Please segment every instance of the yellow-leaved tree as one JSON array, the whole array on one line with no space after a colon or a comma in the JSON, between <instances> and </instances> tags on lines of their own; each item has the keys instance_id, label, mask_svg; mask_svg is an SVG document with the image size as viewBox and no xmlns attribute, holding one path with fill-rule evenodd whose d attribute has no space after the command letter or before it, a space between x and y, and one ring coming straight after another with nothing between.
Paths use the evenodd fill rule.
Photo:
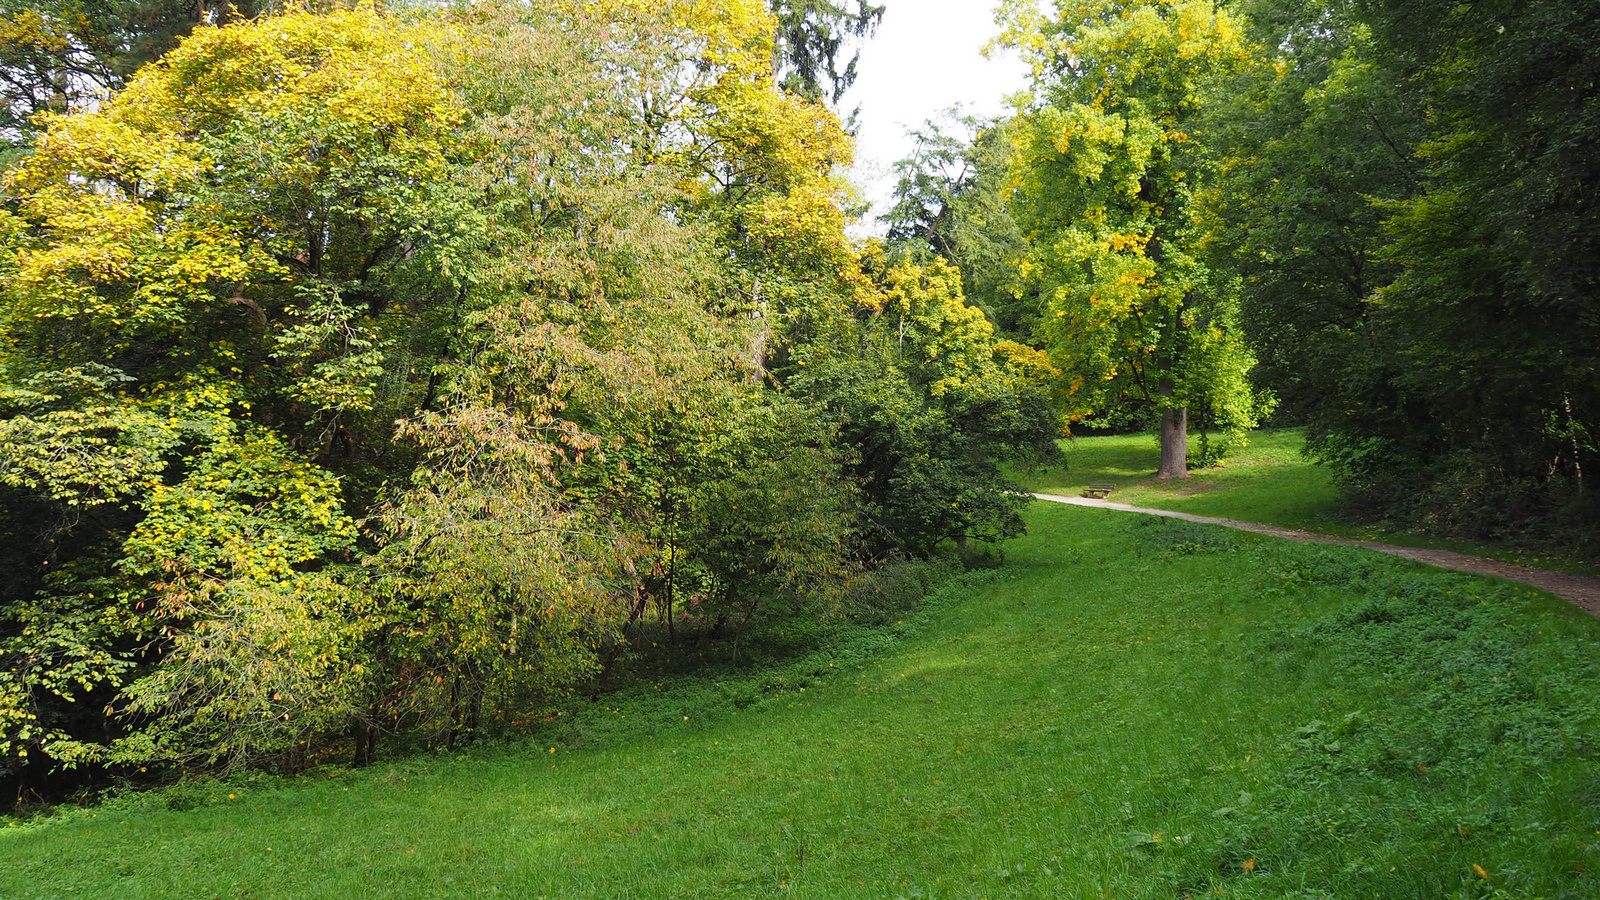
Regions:
<instances>
[{"instance_id":1,"label":"yellow-leaved tree","mask_svg":"<svg viewBox=\"0 0 1600 900\"><path fill-rule=\"evenodd\" d=\"M1153 0L1131 4L1094 0L1058 0L1052 13L1041 13L1034 2L1020 0L1003 5L1004 40L1020 48L1033 67L1033 88L1015 127L1016 212L1033 246L1026 272L1043 294L1043 307L1036 331L1073 387L1069 416L1129 410L1158 418L1162 449L1158 478L1187 477L1187 440L1190 407L1203 406L1212 422L1238 432L1254 424L1260 406L1246 379L1253 362L1236 326L1238 285L1228 273L1209 264L1204 194L1214 179L1214 162L1199 131L1202 111L1228 76L1252 64L1240 23L1214 0Z\"/></svg>"},{"instance_id":2,"label":"yellow-leaved tree","mask_svg":"<svg viewBox=\"0 0 1600 900\"><path fill-rule=\"evenodd\" d=\"M242 759L289 751L346 719L366 689L362 645L371 622L367 602L335 573L356 549L355 511L383 457L396 410L418 405L428 390L430 371L415 361L419 338L457 295L471 207L448 186L467 153L460 137L464 111L425 49L443 38L444 26L407 23L367 6L323 16L298 13L196 32L97 110L45 119L35 152L5 177L11 200L1 214L0 363L0 474L6 535L29 547L0 611L14 625L0 648L0 752L43 765L103 760ZM102 707L113 710L112 726L89 727Z\"/></svg>"}]
</instances>

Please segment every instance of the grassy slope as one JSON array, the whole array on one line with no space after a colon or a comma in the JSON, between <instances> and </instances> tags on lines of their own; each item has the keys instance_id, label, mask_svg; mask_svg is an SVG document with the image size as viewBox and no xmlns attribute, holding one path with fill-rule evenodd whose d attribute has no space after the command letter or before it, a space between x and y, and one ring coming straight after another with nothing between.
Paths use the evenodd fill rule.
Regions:
<instances>
[{"instance_id":1,"label":"grassy slope","mask_svg":"<svg viewBox=\"0 0 1600 900\"><path fill-rule=\"evenodd\" d=\"M1600 575L1600 565L1505 547L1387 528L1376 524L1353 524L1337 516L1337 493L1330 472L1300 455L1305 440L1300 428L1252 432L1248 447L1230 454L1222 467L1194 471L1190 481L1164 484L1153 481L1160 451L1156 438L1145 434L1079 438L1061 442L1064 464L1014 471L1013 476L1031 491L1076 496L1090 483L1111 482L1119 486L1111 499L1128 504L1265 523L1355 539L1451 550L1570 573Z\"/></svg>"},{"instance_id":2,"label":"grassy slope","mask_svg":"<svg viewBox=\"0 0 1600 900\"><path fill-rule=\"evenodd\" d=\"M1600 897L1600 842L1600 623L1530 589L1429 570L1352 549L1303 546L1198 526L1036 503L1029 536L1011 545L1008 567L960 585L889 639L867 632L780 672L666 683L585 708L536 743L248 786L196 785L167 799L190 810L165 810L161 794L0 831L0 897L596 897L1020 898L1229 896L1234 897Z\"/></svg>"}]
</instances>

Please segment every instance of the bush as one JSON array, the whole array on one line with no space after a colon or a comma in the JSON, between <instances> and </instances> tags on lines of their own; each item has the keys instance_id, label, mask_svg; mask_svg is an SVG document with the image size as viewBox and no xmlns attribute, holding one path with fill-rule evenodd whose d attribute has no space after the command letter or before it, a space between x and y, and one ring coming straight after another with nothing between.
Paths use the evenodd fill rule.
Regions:
<instances>
[{"instance_id":1,"label":"bush","mask_svg":"<svg viewBox=\"0 0 1600 900\"><path fill-rule=\"evenodd\" d=\"M961 571L961 562L946 558L927 559L894 559L860 580L848 596L845 610L848 615L862 622L881 624L902 618L941 585Z\"/></svg>"}]
</instances>

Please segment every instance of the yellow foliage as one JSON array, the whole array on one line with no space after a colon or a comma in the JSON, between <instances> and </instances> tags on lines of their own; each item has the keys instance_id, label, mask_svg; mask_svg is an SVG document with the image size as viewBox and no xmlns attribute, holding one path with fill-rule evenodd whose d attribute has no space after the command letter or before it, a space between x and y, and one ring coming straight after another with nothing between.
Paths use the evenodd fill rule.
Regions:
<instances>
[{"instance_id":1,"label":"yellow foliage","mask_svg":"<svg viewBox=\"0 0 1600 900\"><path fill-rule=\"evenodd\" d=\"M1010 40L1035 64L1036 89L1015 130L1017 189L1040 214L1025 223L1035 246L1029 274L1042 283L1049 307L1040 329L1059 366L1081 373L1107 397L1122 389L1146 402L1157 371L1170 378L1183 366L1200 372L1199 351L1184 351L1176 335L1194 326L1184 309L1205 304L1214 321L1227 321L1232 300L1212 284L1199 251L1205 238L1197 197L1203 197L1205 169L1196 154L1191 124L1209 96L1211 80L1239 70L1250 57L1240 22L1213 0L1148 0L1132 4L1103 0L1062 0L1048 18L1017 0L1002 6Z\"/></svg>"},{"instance_id":2,"label":"yellow foliage","mask_svg":"<svg viewBox=\"0 0 1600 900\"><path fill-rule=\"evenodd\" d=\"M217 141L207 139L241 120L321 119L326 128L284 128L280 144L231 150L275 154L279 161L327 156L321 167L336 167L354 148L312 145L330 130L348 140L376 145L416 166L409 176L422 179L442 175L442 146L452 141L462 115L418 44L444 25L410 25L365 6L327 16L294 13L221 28L200 28L175 51L140 73L125 90L96 112L49 117L36 153L8 176L6 186L20 197L20 217L51 236L46 244L6 244L16 273L10 289L19 302L7 306L25 317L80 319L114 335L129 323L178 322L183 309L215 305L217 285L275 281L284 274L283 262L243 236L252 233L283 236L298 233L302 224L238 220L232 210L174 207L169 198L194 195L198 183L241 160L213 158Z\"/></svg>"}]
</instances>

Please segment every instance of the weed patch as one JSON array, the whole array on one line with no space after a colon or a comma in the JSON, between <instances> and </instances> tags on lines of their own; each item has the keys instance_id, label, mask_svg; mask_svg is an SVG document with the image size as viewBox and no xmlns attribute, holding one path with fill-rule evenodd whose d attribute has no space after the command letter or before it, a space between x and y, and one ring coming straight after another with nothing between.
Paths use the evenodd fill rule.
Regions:
<instances>
[{"instance_id":1,"label":"weed patch","mask_svg":"<svg viewBox=\"0 0 1600 900\"><path fill-rule=\"evenodd\" d=\"M1133 518L1134 533L1143 552L1161 555L1185 555L1228 552L1239 547L1239 536L1225 529L1195 524L1184 520L1150 517Z\"/></svg>"}]
</instances>

